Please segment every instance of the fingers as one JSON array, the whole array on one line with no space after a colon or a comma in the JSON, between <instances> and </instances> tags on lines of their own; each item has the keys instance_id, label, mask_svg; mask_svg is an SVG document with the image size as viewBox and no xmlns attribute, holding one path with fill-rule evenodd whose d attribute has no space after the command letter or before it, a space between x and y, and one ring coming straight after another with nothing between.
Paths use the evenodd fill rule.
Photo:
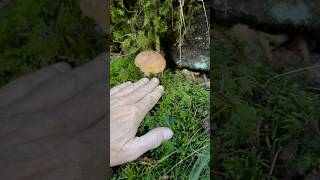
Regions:
<instances>
[{"instance_id":1,"label":"fingers","mask_svg":"<svg viewBox=\"0 0 320 180\"><path fill-rule=\"evenodd\" d=\"M133 142L131 146L135 146L137 151L136 153L138 157L137 158L148 151L154 149L158 147L162 144L163 141L171 139L173 135L173 133L171 129L164 127L158 127L160 128L156 128L150 131L146 134L140 137L136 137Z\"/></svg>"},{"instance_id":2,"label":"fingers","mask_svg":"<svg viewBox=\"0 0 320 180\"><path fill-rule=\"evenodd\" d=\"M143 79L134 84L126 86L112 96L111 95L110 103L111 107L115 107L127 105L131 105L136 103L155 90L159 85L159 80L156 78L154 78L149 81L147 79ZM160 89L164 87L159 87ZM158 88L157 91L159 90Z\"/></svg>"},{"instance_id":3,"label":"fingers","mask_svg":"<svg viewBox=\"0 0 320 180\"><path fill-rule=\"evenodd\" d=\"M133 92L126 97L128 102L131 104L135 103L140 100L155 89L159 84L159 80L156 78L154 78L150 80L146 85L139 89Z\"/></svg>"},{"instance_id":4,"label":"fingers","mask_svg":"<svg viewBox=\"0 0 320 180\"><path fill-rule=\"evenodd\" d=\"M0 90L0 107L9 104L26 95L27 94L42 83L58 75L71 70L71 66L69 64L65 63L58 63L53 65L46 67L24 76L14 81L13 81L5 86Z\"/></svg>"},{"instance_id":5,"label":"fingers","mask_svg":"<svg viewBox=\"0 0 320 180\"><path fill-rule=\"evenodd\" d=\"M172 138L173 134L172 130L168 128L164 127L160 127L152 130L146 134L140 137L136 137L127 142L127 144L122 148L120 152L116 153L113 153L110 157L110 165L111 167L115 166L135 160L148 151L158 147L162 144L161 143Z\"/></svg>"},{"instance_id":6,"label":"fingers","mask_svg":"<svg viewBox=\"0 0 320 180\"><path fill-rule=\"evenodd\" d=\"M129 81L124 83L123 83L112 88L111 88L110 92L110 96L114 95L115 94L125 88L132 84L133 83Z\"/></svg>"},{"instance_id":7,"label":"fingers","mask_svg":"<svg viewBox=\"0 0 320 180\"><path fill-rule=\"evenodd\" d=\"M134 105L138 108L136 109L140 109L143 113L145 115L154 107L161 97L164 91L164 90L163 86L159 86L156 88L150 93L145 96L137 103Z\"/></svg>"},{"instance_id":8,"label":"fingers","mask_svg":"<svg viewBox=\"0 0 320 180\"><path fill-rule=\"evenodd\" d=\"M145 78L142 79L135 83L122 90L116 94L114 95L117 96L115 97L126 96L135 91L141 88L149 82L149 79Z\"/></svg>"}]
</instances>

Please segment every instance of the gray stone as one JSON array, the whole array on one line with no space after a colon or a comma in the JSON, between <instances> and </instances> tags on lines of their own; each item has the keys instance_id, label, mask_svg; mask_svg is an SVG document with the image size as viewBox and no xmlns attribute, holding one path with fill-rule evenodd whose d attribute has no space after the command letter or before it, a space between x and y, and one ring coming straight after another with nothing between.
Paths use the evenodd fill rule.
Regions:
<instances>
[{"instance_id":1,"label":"gray stone","mask_svg":"<svg viewBox=\"0 0 320 180\"><path fill-rule=\"evenodd\" d=\"M190 27L187 30L181 50L181 60L180 57L180 52L179 47L176 46L171 49L171 55L176 64L181 68L186 68L190 69L208 71L210 68L209 45L209 41L210 37L206 20L203 9L201 8L196 12L191 21Z\"/></svg>"},{"instance_id":2,"label":"gray stone","mask_svg":"<svg viewBox=\"0 0 320 180\"><path fill-rule=\"evenodd\" d=\"M248 0L244 1L234 0L213 0L210 4L211 7L218 12L216 18L220 19L221 18L230 19L235 17L240 18L250 18L260 23L272 24L279 25L284 25L296 27L300 27L302 26L311 29L320 28L320 1L310 0L270 0L266 1L258 0Z\"/></svg>"}]
</instances>

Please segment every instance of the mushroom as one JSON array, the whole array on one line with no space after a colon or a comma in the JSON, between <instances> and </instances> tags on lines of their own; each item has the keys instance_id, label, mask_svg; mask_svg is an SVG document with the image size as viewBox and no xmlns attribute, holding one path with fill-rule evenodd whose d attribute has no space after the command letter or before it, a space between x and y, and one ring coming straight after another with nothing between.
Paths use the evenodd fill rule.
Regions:
<instances>
[{"instance_id":1,"label":"mushroom","mask_svg":"<svg viewBox=\"0 0 320 180\"><path fill-rule=\"evenodd\" d=\"M152 73L152 74L156 74L161 72L165 69L166 65L166 61L164 57L158 52L150 50L145 51L141 52L136 56L135 61L135 65L140 68L141 71L144 72L145 75L148 76Z\"/></svg>"}]
</instances>

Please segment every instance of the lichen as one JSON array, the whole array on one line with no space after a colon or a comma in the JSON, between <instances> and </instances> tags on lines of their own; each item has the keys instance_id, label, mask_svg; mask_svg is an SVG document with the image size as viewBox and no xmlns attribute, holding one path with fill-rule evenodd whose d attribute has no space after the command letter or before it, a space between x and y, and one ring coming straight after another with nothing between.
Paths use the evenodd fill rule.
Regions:
<instances>
[{"instance_id":1,"label":"lichen","mask_svg":"<svg viewBox=\"0 0 320 180\"><path fill-rule=\"evenodd\" d=\"M200 55L196 61L195 61L194 65L195 69L208 70L209 68L209 63L208 65L209 60L208 59L209 57L201 55Z\"/></svg>"}]
</instances>

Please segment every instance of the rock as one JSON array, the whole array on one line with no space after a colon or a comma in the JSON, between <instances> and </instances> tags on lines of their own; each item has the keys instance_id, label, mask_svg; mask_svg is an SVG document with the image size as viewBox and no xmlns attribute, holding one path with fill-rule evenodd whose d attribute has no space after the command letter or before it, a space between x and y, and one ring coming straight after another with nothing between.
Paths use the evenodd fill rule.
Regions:
<instances>
[{"instance_id":1,"label":"rock","mask_svg":"<svg viewBox=\"0 0 320 180\"><path fill-rule=\"evenodd\" d=\"M195 14L191 21L190 26L186 33L183 44L181 48L181 60L180 57L180 52L179 47L176 46L171 49L171 55L175 63L181 68L186 68L190 69L199 70L209 71L210 67L209 46L209 41L210 37L207 24L206 19L204 12L201 7Z\"/></svg>"},{"instance_id":2,"label":"rock","mask_svg":"<svg viewBox=\"0 0 320 180\"><path fill-rule=\"evenodd\" d=\"M251 21L255 21L259 23L269 24L276 25L283 25L295 27L300 27L302 26L311 29L316 29L320 27L320 20L319 22L320 14L320 1L308 0L267 0L269 1L253 0L240 1L238 0L210 0L209 5L215 10L217 19L239 19Z\"/></svg>"}]
</instances>

